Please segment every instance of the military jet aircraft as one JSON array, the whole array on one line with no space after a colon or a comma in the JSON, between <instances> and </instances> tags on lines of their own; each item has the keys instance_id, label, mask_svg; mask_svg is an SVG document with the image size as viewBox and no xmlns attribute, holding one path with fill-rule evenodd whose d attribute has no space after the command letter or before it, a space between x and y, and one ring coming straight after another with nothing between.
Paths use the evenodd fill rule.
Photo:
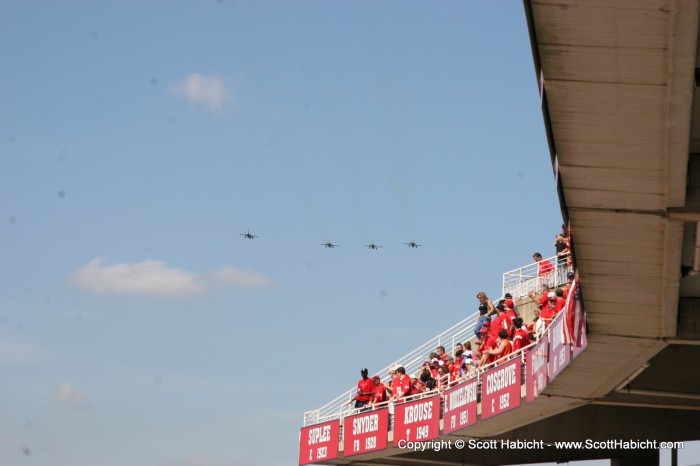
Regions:
<instances>
[{"instance_id":1,"label":"military jet aircraft","mask_svg":"<svg viewBox=\"0 0 700 466\"><path fill-rule=\"evenodd\" d=\"M418 244L416 244L416 243L412 241L413 242L403 243L409 246L408 247L416 248L422 245Z\"/></svg>"},{"instance_id":2,"label":"military jet aircraft","mask_svg":"<svg viewBox=\"0 0 700 466\"><path fill-rule=\"evenodd\" d=\"M329 241L330 242L325 243L321 243L321 245L326 247L327 248L334 248L340 245L334 244Z\"/></svg>"},{"instance_id":3,"label":"military jet aircraft","mask_svg":"<svg viewBox=\"0 0 700 466\"><path fill-rule=\"evenodd\" d=\"M260 236L251 234L249 230L248 229L247 233L243 234L239 234L247 239L253 239L258 237Z\"/></svg>"},{"instance_id":4,"label":"military jet aircraft","mask_svg":"<svg viewBox=\"0 0 700 466\"><path fill-rule=\"evenodd\" d=\"M363 245L369 249L378 249L383 247L381 245L377 245L373 243L371 243L367 245Z\"/></svg>"}]
</instances>

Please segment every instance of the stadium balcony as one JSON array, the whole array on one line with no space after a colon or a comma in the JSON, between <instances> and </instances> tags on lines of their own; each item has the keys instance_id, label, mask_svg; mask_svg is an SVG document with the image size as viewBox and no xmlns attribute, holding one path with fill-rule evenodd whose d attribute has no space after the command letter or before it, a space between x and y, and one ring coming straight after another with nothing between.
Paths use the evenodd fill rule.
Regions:
<instances>
[{"instance_id":1,"label":"stadium balcony","mask_svg":"<svg viewBox=\"0 0 700 466\"><path fill-rule=\"evenodd\" d=\"M412 453L417 442L468 442L464 436L477 424L536 400L547 387L585 347L585 334L579 346L563 342L565 312L560 312L545 332L532 344L479 370L472 376L441 392L438 389L409 397L402 403L385 402L372 409L349 407L358 389L354 386L320 408L304 413L303 427L300 434L300 453L299 464L346 464L360 460L365 461ZM475 340L474 329L479 316L477 312L449 328L388 365L379 372L389 383L388 372L393 366L403 366L410 377L418 377L424 362L437 346L444 346L449 355L457 343ZM522 314L530 314L534 304L527 294L544 284L554 287L566 284L570 266L565 266L544 275L538 275L538 264L534 263L504 274L503 279L504 294L509 292L518 303ZM556 258L549 258L550 262L555 263Z\"/></svg>"}]
</instances>

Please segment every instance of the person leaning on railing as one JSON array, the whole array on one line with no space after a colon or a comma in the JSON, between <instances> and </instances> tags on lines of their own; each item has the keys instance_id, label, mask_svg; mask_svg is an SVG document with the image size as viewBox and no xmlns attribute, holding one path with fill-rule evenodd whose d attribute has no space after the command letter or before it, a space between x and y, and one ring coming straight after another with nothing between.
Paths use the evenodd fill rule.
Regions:
<instances>
[{"instance_id":1,"label":"person leaning on railing","mask_svg":"<svg viewBox=\"0 0 700 466\"><path fill-rule=\"evenodd\" d=\"M376 409L376 406L387 401L388 397L387 391L385 385L382 383L379 374L372 377L374 388L371 399L369 403L372 409Z\"/></svg>"},{"instance_id":2,"label":"person leaning on railing","mask_svg":"<svg viewBox=\"0 0 700 466\"><path fill-rule=\"evenodd\" d=\"M477 337L479 336L479 332L483 326L485 322L489 322L496 311L495 307L490 299L486 295L482 290L476 296L479 301L479 318L475 327L474 332Z\"/></svg>"},{"instance_id":3,"label":"person leaning on railing","mask_svg":"<svg viewBox=\"0 0 700 466\"><path fill-rule=\"evenodd\" d=\"M401 366L396 369L397 375L392 382L391 386L392 394L390 400L396 402L410 395L411 389L411 379L406 373L404 367Z\"/></svg>"},{"instance_id":4,"label":"person leaning on railing","mask_svg":"<svg viewBox=\"0 0 700 466\"><path fill-rule=\"evenodd\" d=\"M500 330L497 337L496 348L485 350L480 365L482 366L505 357L512 352L512 345L508 337L508 332L505 330Z\"/></svg>"}]
</instances>

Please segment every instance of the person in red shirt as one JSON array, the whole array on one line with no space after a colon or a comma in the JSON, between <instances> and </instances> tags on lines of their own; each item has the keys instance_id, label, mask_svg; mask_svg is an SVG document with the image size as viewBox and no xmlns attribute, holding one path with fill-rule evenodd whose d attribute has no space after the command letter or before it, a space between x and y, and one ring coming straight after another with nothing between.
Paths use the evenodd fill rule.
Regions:
<instances>
[{"instance_id":1,"label":"person in red shirt","mask_svg":"<svg viewBox=\"0 0 700 466\"><path fill-rule=\"evenodd\" d=\"M490 327L485 327L489 329L489 334L497 337L498 333L503 327L504 322L503 318L504 314L504 307L503 303L499 303L496 307L498 313L496 317L492 318L491 322Z\"/></svg>"},{"instance_id":2,"label":"person in red shirt","mask_svg":"<svg viewBox=\"0 0 700 466\"><path fill-rule=\"evenodd\" d=\"M396 379L397 375L396 370L398 366L394 366L389 369L389 374L390 378L389 381L382 382L386 390L387 394L388 397L392 395L393 394L392 389L394 379Z\"/></svg>"},{"instance_id":3,"label":"person in red shirt","mask_svg":"<svg viewBox=\"0 0 700 466\"><path fill-rule=\"evenodd\" d=\"M557 302L555 308L554 314L555 316L565 307L566 303L566 297L565 299L564 293L562 289L557 289L555 293L557 298Z\"/></svg>"},{"instance_id":4,"label":"person in red shirt","mask_svg":"<svg viewBox=\"0 0 700 466\"><path fill-rule=\"evenodd\" d=\"M368 404L371 399L372 395L374 391L374 385L372 379L368 379L368 369L364 368L360 370L362 378L358 383L357 388L357 393L354 399L355 403L354 408L361 408L367 404Z\"/></svg>"},{"instance_id":5,"label":"person in red shirt","mask_svg":"<svg viewBox=\"0 0 700 466\"><path fill-rule=\"evenodd\" d=\"M494 361L504 358L509 355L512 351L512 346L510 341L508 338L508 332L504 330L499 331L498 339L496 343L496 348L490 349L485 350L485 354L489 355L489 356L494 358ZM501 363L505 362L504 359Z\"/></svg>"},{"instance_id":6,"label":"person in red shirt","mask_svg":"<svg viewBox=\"0 0 700 466\"><path fill-rule=\"evenodd\" d=\"M523 326L523 318L518 317L513 320L514 334L512 342L512 351L515 352L529 344L529 335L527 331Z\"/></svg>"},{"instance_id":7,"label":"person in red shirt","mask_svg":"<svg viewBox=\"0 0 700 466\"><path fill-rule=\"evenodd\" d=\"M426 384L422 381L420 379L414 378L412 379L411 380L411 388L410 395L419 395L425 392L426 390Z\"/></svg>"},{"instance_id":8,"label":"person in red shirt","mask_svg":"<svg viewBox=\"0 0 700 466\"><path fill-rule=\"evenodd\" d=\"M500 332L500 330L506 330L510 336L511 334L512 318L507 312L506 307L507 309L507 304L504 303L503 308L499 310L500 327L496 333ZM511 302L512 305L512 299Z\"/></svg>"},{"instance_id":9,"label":"person in red shirt","mask_svg":"<svg viewBox=\"0 0 700 466\"><path fill-rule=\"evenodd\" d=\"M398 367L396 370L397 376L392 382L392 391L391 400L397 402L409 395L411 391L411 382L410 377L406 375L404 367Z\"/></svg>"},{"instance_id":10,"label":"person in red shirt","mask_svg":"<svg viewBox=\"0 0 700 466\"><path fill-rule=\"evenodd\" d=\"M504 303L499 303L497 306L498 315L492 319L491 325L488 333L496 339L500 330L506 330L510 333L511 319L506 313Z\"/></svg>"},{"instance_id":11,"label":"person in red shirt","mask_svg":"<svg viewBox=\"0 0 700 466\"><path fill-rule=\"evenodd\" d=\"M495 349L497 345L498 333L488 333L483 343L479 349L480 357L480 361L478 367L482 367L491 362L495 360L488 352L488 350Z\"/></svg>"},{"instance_id":12,"label":"person in red shirt","mask_svg":"<svg viewBox=\"0 0 700 466\"><path fill-rule=\"evenodd\" d=\"M376 406L383 402L387 401L388 397L386 389L384 385L381 381L379 375L375 375L372 379L374 385L374 389L370 403L371 407L376 409Z\"/></svg>"},{"instance_id":13,"label":"person in red shirt","mask_svg":"<svg viewBox=\"0 0 700 466\"><path fill-rule=\"evenodd\" d=\"M556 311L558 299L554 293L550 293L547 303L541 310L540 314L545 323L545 326L549 326L556 314Z\"/></svg>"},{"instance_id":14,"label":"person in red shirt","mask_svg":"<svg viewBox=\"0 0 700 466\"><path fill-rule=\"evenodd\" d=\"M452 357L448 354L446 352L444 346L438 346L436 351L437 351L438 356L439 360L444 362L445 363L452 360Z\"/></svg>"},{"instance_id":15,"label":"person in red shirt","mask_svg":"<svg viewBox=\"0 0 700 466\"><path fill-rule=\"evenodd\" d=\"M506 311L506 315L510 318L511 321L517 317L518 317L518 314L515 308L515 304L513 300L511 299L506 299L504 302L504 306Z\"/></svg>"},{"instance_id":16,"label":"person in red shirt","mask_svg":"<svg viewBox=\"0 0 700 466\"><path fill-rule=\"evenodd\" d=\"M539 284L542 289L546 289L551 284L549 284L552 273L554 271L554 267L552 263L547 260L543 260L542 256L539 252L533 253L533 258L537 264L538 268Z\"/></svg>"}]
</instances>

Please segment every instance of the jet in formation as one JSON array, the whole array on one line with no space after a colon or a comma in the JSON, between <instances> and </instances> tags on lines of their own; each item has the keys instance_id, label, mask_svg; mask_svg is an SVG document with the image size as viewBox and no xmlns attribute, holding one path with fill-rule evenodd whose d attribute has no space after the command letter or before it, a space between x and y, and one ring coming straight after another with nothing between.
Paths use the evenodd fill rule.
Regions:
<instances>
[{"instance_id":1,"label":"jet in formation","mask_svg":"<svg viewBox=\"0 0 700 466\"><path fill-rule=\"evenodd\" d=\"M334 248L340 245L334 244L329 241L330 242L322 243L321 245L326 247L327 248Z\"/></svg>"},{"instance_id":2,"label":"jet in formation","mask_svg":"<svg viewBox=\"0 0 700 466\"><path fill-rule=\"evenodd\" d=\"M416 243L412 241L413 242L403 243L405 244L412 248L416 248L422 245L418 244L416 244Z\"/></svg>"},{"instance_id":3,"label":"jet in formation","mask_svg":"<svg viewBox=\"0 0 700 466\"><path fill-rule=\"evenodd\" d=\"M253 239L259 237L259 236L251 234L249 230L248 229L247 233L243 234L239 234L247 239Z\"/></svg>"},{"instance_id":4,"label":"jet in formation","mask_svg":"<svg viewBox=\"0 0 700 466\"><path fill-rule=\"evenodd\" d=\"M369 249L378 249L383 247L381 245L377 245L373 243L371 243L367 245L363 245Z\"/></svg>"}]
</instances>

